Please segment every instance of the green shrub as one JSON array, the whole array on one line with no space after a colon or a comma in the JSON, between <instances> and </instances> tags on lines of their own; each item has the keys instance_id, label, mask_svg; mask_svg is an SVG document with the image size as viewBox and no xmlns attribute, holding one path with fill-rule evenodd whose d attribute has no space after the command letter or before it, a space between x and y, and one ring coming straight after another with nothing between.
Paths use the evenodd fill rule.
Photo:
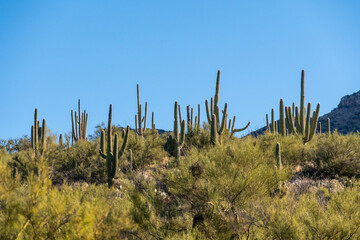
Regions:
<instances>
[{"instance_id":1,"label":"green shrub","mask_svg":"<svg viewBox=\"0 0 360 240\"><path fill-rule=\"evenodd\" d=\"M359 133L353 134L349 134L345 136L335 132L329 136L322 135L312 142L309 149L307 153L307 161L311 162L314 166L313 170L317 176L326 177L331 177L342 176L353 177L351 176L360 177L360 137Z\"/></svg>"}]
</instances>

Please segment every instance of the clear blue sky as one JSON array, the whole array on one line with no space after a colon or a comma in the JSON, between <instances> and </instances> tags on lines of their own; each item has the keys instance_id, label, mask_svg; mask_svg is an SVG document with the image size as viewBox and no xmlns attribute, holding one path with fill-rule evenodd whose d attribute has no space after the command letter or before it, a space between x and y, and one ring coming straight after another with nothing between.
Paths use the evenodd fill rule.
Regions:
<instances>
[{"instance_id":1,"label":"clear blue sky","mask_svg":"<svg viewBox=\"0 0 360 240\"><path fill-rule=\"evenodd\" d=\"M134 115L136 111L136 83L140 84L141 102L148 101L148 112L154 111L157 128L169 130L173 127L173 105L176 100L181 104L185 115L185 105L197 106L199 102L203 111L205 100L213 96L217 69L221 69L220 105L229 102L228 112L230 116L237 115L237 127L241 127L251 120L250 131L265 125L265 114L275 108L277 114L280 97L284 99L286 105L299 101L300 75L301 69L306 69L306 102L321 103L321 116L336 107L341 97L360 90L360 1L315 1L311 0L293 1L83 1L0 1L0 138L4 139L20 137L30 133L35 106L39 109L39 118L46 118L49 127L53 133L69 133L71 129L70 109L76 109L78 97L89 114L88 133L93 134L95 125L107 121L109 103L113 103L113 123L134 127ZM201 119L206 120L204 110Z\"/></svg>"}]
</instances>

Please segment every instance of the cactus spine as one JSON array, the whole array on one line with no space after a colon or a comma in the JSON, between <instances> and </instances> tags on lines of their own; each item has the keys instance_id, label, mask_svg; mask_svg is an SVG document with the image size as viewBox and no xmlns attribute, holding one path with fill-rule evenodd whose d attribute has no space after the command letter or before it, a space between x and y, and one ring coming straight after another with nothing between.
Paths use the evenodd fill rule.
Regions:
<instances>
[{"instance_id":1,"label":"cactus spine","mask_svg":"<svg viewBox=\"0 0 360 240\"><path fill-rule=\"evenodd\" d=\"M139 84L137 84L137 105L138 111L136 115L135 114L135 119L136 133L141 136L142 136L145 134L146 130L147 110L147 102L145 102L145 113L143 117L142 114L142 107L140 103L139 88ZM142 125L143 123L143 127Z\"/></svg>"},{"instance_id":2,"label":"cactus spine","mask_svg":"<svg viewBox=\"0 0 360 240\"><path fill-rule=\"evenodd\" d=\"M36 155L39 151L39 149L42 156L43 154L46 149L46 134L47 128L46 121L44 118L42 122L42 127L38 126L40 125L40 122L37 120L38 116L38 110L39 109L35 108L34 119L34 125L32 125L31 130L31 145Z\"/></svg>"},{"instance_id":3,"label":"cactus spine","mask_svg":"<svg viewBox=\"0 0 360 240\"><path fill-rule=\"evenodd\" d=\"M72 130L72 141L75 142L82 140L87 141L87 125L88 115L85 109L83 113L81 113L80 100L79 98L78 103L78 114L75 110L75 122L74 121L74 111L72 110L71 110Z\"/></svg>"},{"instance_id":4,"label":"cactus spine","mask_svg":"<svg viewBox=\"0 0 360 240\"><path fill-rule=\"evenodd\" d=\"M215 99L211 98L211 106L210 110L209 107L208 100L205 101L205 105L206 109L207 119L211 127L211 132L216 131L218 136L220 136L226 128L227 116L227 104L226 102L224 108L222 111L223 116L222 114L221 123L220 120L219 97L220 81L220 71L219 69L217 73L216 86L214 98ZM250 121L244 128L238 129L234 129L235 120L235 116L232 125L233 123L230 133L231 138L235 132L239 132L244 130L250 125ZM217 121L213 125L213 120ZM212 117L212 115L215 115L215 118ZM230 122L229 124L229 129L230 127ZM216 129L213 128L216 126Z\"/></svg>"},{"instance_id":5,"label":"cactus spine","mask_svg":"<svg viewBox=\"0 0 360 240\"><path fill-rule=\"evenodd\" d=\"M120 154L118 150L118 136L119 135L115 134L114 144L113 145L112 138L112 124L111 126L112 118L112 106L110 103L109 112L108 124L107 133L107 144L106 155L105 152L105 133L104 129L101 133L101 140L99 153L105 160L106 158L106 166L108 178L108 185L110 188L113 184L113 180L116 175L118 163L118 159L122 156L126 148L127 143L128 139L129 130L129 126L127 126L126 132L120 152Z\"/></svg>"}]
</instances>

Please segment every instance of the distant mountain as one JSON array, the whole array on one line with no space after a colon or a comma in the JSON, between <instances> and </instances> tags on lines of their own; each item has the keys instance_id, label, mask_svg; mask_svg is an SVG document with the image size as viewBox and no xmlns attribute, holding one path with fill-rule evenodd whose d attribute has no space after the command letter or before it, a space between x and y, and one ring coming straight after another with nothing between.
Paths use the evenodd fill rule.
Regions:
<instances>
[{"instance_id":1,"label":"distant mountain","mask_svg":"<svg viewBox=\"0 0 360 240\"><path fill-rule=\"evenodd\" d=\"M337 129L339 133L346 134L352 132L360 131L360 90L358 92L342 97L340 102L337 107L330 112L324 115L319 118L319 122L321 122L322 127L322 131L326 131L327 122L327 118L330 118L331 124L330 122L331 131Z\"/></svg>"},{"instance_id":2,"label":"distant mountain","mask_svg":"<svg viewBox=\"0 0 360 240\"><path fill-rule=\"evenodd\" d=\"M325 132L327 127L327 118L330 118L330 125L331 131L337 130L340 133L345 134L360 131L360 90L358 92L342 97L338 106L329 113L319 117L319 122L321 122L322 128L322 132ZM249 134L256 136L262 133L266 130L266 126L261 128Z\"/></svg>"}]
</instances>

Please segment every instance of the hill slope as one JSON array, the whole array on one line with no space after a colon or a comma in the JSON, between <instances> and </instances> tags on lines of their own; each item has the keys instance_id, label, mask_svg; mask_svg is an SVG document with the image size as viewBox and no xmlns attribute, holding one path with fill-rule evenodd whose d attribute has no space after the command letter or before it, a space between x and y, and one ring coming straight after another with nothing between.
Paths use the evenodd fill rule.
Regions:
<instances>
[{"instance_id":1,"label":"hill slope","mask_svg":"<svg viewBox=\"0 0 360 240\"><path fill-rule=\"evenodd\" d=\"M327 118L330 118L331 122L330 127L333 132L336 128L339 133L346 134L352 132L360 131L360 90L358 92L342 97L340 102L337 107L330 112L320 117L319 119L324 130L327 123Z\"/></svg>"}]
</instances>

